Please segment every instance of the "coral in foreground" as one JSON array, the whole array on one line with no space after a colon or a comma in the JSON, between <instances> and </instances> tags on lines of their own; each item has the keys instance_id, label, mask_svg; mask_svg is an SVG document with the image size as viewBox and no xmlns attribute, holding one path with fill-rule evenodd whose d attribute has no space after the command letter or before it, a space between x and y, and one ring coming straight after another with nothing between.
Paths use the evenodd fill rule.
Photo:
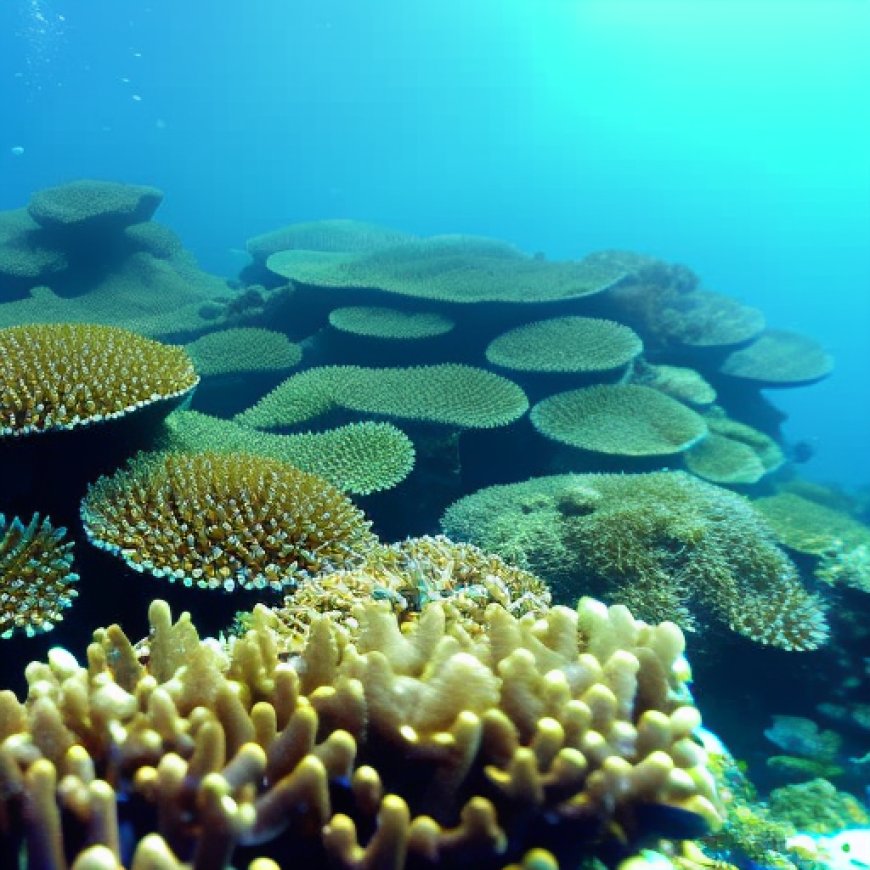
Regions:
<instances>
[{"instance_id":1,"label":"coral in foreground","mask_svg":"<svg viewBox=\"0 0 870 870\"><path fill-rule=\"evenodd\" d=\"M81 852L114 862L139 866L172 867L172 854L202 870L240 864L261 856L309 868L502 867L538 858L525 866L576 866L585 856L617 861L657 838L683 839L701 835L721 822L718 800L704 750L692 739L701 719L686 691L682 633L672 624L652 626L636 621L627 610L584 599L576 610L560 608L518 619L496 604L485 610L485 630L475 638L446 628L444 605L432 603L404 633L385 604L360 607L358 631L350 635L323 618L315 619L305 646L288 662L279 661L267 608L256 608L252 630L227 649L200 639L186 614L174 625L167 604L155 601L148 612L153 630L143 659L117 625L96 631L84 668L61 648L25 670L30 690L23 705L9 692L0 693L0 855L16 857L20 849L32 866L67 866Z\"/></svg>"},{"instance_id":2,"label":"coral in foreground","mask_svg":"<svg viewBox=\"0 0 870 870\"><path fill-rule=\"evenodd\" d=\"M93 544L118 556L135 570L202 588L282 588L321 572L351 567L377 542L362 512L349 499L329 483L281 461L245 453L139 454L123 469L90 485L80 511L86 534Z\"/></svg>"}]
</instances>

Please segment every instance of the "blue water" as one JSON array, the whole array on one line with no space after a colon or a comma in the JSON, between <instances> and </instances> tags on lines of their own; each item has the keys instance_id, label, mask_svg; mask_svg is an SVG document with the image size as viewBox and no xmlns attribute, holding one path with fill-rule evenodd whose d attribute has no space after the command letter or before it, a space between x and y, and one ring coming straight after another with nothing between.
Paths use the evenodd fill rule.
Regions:
<instances>
[{"instance_id":1,"label":"blue water","mask_svg":"<svg viewBox=\"0 0 870 870\"><path fill-rule=\"evenodd\" d=\"M837 373L821 385L776 393L773 400L791 415L786 435L817 447L804 475L854 484L870 482L870 410L866 401L870 351L870 59L870 4L861 0L695 0L688 2L597 0L365 0L252 0L246 3L103 0L4 0L0 7L0 209L22 206L35 189L78 177L99 177L158 185L168 196L157 217L177 230L205 268L230 277L245 263L245 238L291 221L341 216L373 220L420 233L465 232L497 236L556 259L608 247L628 248L688 264L713 288L763 308L771 325L809 332L837 356Z\"/></svg>"}]
</instances>

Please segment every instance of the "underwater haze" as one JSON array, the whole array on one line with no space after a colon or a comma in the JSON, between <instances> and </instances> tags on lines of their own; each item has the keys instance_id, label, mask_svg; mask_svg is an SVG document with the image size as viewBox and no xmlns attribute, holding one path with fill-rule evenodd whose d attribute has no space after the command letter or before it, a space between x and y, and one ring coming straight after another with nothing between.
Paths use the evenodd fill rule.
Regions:
<instances>
[{"instance_id":1,"label":"underwater haze","mask_svg":"<svg viewBox=\"0 0 870 870\"><path fill-rule=\"evenodd\" d=\"M807 476L849 483L870 480L866 448L870 435L865 376L870 366L870 53L870 5L860 0L658 2L654 0L491 0L423 2L258 0L252 3L101 0L8 0L0 6L0 99L3 107L0 208L20 207L36 189L85 176L157 185L168 194L160 213L209 271L232 276L244 263L244 239L290 221L352 216L423 234L461 232L498 237L553 258L576 257L600 248L630 249L689 265L707 286L764 309L769 325L810 333L836 357L836 374L820 386L776 394L775 403L790 414L787 437L811 445Z\"/></svg>"}]
</instances>

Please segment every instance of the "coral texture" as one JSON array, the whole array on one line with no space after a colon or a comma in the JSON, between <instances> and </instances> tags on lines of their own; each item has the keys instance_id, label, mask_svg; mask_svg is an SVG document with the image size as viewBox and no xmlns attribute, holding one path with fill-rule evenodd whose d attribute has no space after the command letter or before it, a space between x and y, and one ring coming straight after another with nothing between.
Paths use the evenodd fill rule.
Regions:
<instances>
[{"instance_id":1,"label":"coral texture","mask_svg":"<svg viewBox=\"0 0 870 870\"><path fill-rule=\"evenodd\" d=\"M522 389L511 381L487 370L457 364L442 364L402 368L372 368L353 366L333 366L311 369L289 378L253 406L233 418L242 425L265 429L295 426L338 408L356 412L464 428L488 428L506 425L527 411L528 402Z\"/></svg>"},{"instance_id":2,"label":"coral texture","mask_svg":"<svg viewBox=\"0 0 870 870\"><path fill-rule=\"evenodd\" d=\"M725 360L720 367L721 372L731 377L749 381L763 387L794 387L816 382L830 374L834 366L833 358L812 338L783 330L767 330L747 347L733 352Z\"/></svg>"},{"instance_id":3,"label":"coral texture","mask_svg":"<svg viewBox=\"0 0 870 870\"><path fill-rule=\"evenodd\" d=\"M529 323L511 330L499 336L487 346L486 355L489 362L509 369L544 372L596 372L616 369L626 365L643 350L643 345L639 336L626 326L609 320L571 316Z\"/></svg>"},{"instance_id":4,"label":"coral texture","mask_svg":"<svg viewBox=\"0 0 870 870\"><path fill-rule=\"evenodd\" d=\"M28 212L37 223L45 227L80 227L84 226L121 227L148 220L162 201L163 193L157 188L97 180L77 180L63 185L43 189L33 194L28 205Z\"/></svg>"},{"instance_id":5,"label":"coral texture","mask_svg":"<svg viewBox=\"0 0 870 870\"><path fill-rule=\"evenodd\" d=\"M653 456L674 454L685 450L706 436L707 427L702 417L679 402L650 387L621 385L600 385L558 393L543 400L533 407L530 415L532 423L541 434L552 440L587 451L620 456Z\"/></svg>"},{"instance_id":6,"label":"coral texture","mask_svg":"<svg viewBox=\"0 0 870 870\"><path fill-rule=\"evenodd\" d=\"M283 462L245 453L163 454L140 454L125 468L91 485L80 509L86 533L94 545L119 556L135 570L202 588L280 588L306 579L313 574L353 566L375 542L366 519L347 497L326 481Z\"/></svg>"},{"instance_id":7,"label":"coral texture","mask_svg":"<svg viewBox=\"0 0 870 870\"><path fill-rule=\"evenodd\" d=\"M442 335L453 330L455 323L449 318L436 312L408 312L383 306L350 306L335 309L329 313L329 322L337 330L361 336L399 341L412 341Z\"/></svg>"},{"instance_id":8,"label":"coral texture","mask_svg":"<svg viewBox=\"0 0 870 870\"><path fill-rule=\"evenodd\" d=\"M0 435L14 438L52 430L70 429L120 417L157 402L178 398L191 391L199 381L191 361L183 349L164 345L120 328L85 324L38 324L0 329Z\"/></svg>"},{"instance_id":9,"label":"coral texture","mask_svg":"<svg viewBox=\"0 0 870 870\"><path fill-rule=\"evenodd\" d=\"M282 251L267 258L268 269L301 284L338 288L364 288L413 297L456 303L507 302L522 304L583 297L604 291L623 276L623 272L603 264L595 264L582 261L553 263L526 255L509 244L487 238L451 235L438 236L361 254L326 253L309 251Z\"/></svg>"},{"instance_id":10,"label":"coral texture","mask_svg":"<svg viewBox=\"0 0 870 870\"><path fill-rule=\"evenodd\" d=\"M302 360L302 349L281 333L261 328L232 328L208 334L184 346L194 363L197 373L203 376L250 372L277 371L292 368Z\"/></svg>"},{"instance_id":11,"label":"coral texture","mask_svg":"<svg viewBox=\"0 0 870 870\"><path fill-rule=\"evenodd\" d=\"M48 519L35 514L26 525L17 517L8 523L4 515L0 513L0 637L5 639L20 631L30 637L37 633L51 630L63 617L63 610L70 607L78 593L73 584L80 578L72 569L73 557L73 542L66 540L66 529L53 527Z\"/></svg>"},{"instance_id":12,"label":"coral texture","mask_svg":"<svg viewBox=\"0 0 870 870\"><path fill-rule=\"evenodd\" d=\"M269 457L287 462L306 472L319 476L347 493L361 495L391 489L405 479L414 467L415 453L413 442L402 431L390 423L368 421L349 424L325 431L283 434L256 431L227 420L192 411L177 410L166 419L159 447L166 451L189 452L245 452Z\"/></svg>"},{"instance_id":13,"label":"coral texture","mask_svg":"<svg viewBox=\"0 0 870 870\"><path fill-rule=\"evenodd\" d=\"M691 738L701 719L686 693L682 635L674 625L645 626L626 610L585 599L576 610L554 607L541 616L517 619L495 604L485 612L486 629L475 638L446 628L444 606L432 603L404 633L386 606L362 606L353 636L318 617L303 648L287 664L279 661L267 609L256 608L252 630L226 650L200 639L186 614L174 625L167 604L155 601L148 612L153 627L144 664L118 625L96 632L83 668L63 649L28 667L29 698L21 705L10 692L0 693L0 848L7 856L23 849L32 866L68 867L78 851L103 856L141 866L171 867L172 854L200 869L229 866L262 854L309 869L426 866L500 868L536 853L546 867L571 866L610 847L630 855L654 837L685 837L688 825L698 836L719 823L718 799L704 750ZM144 857L162 853L164 863L147 864Z\"/></svg>"}]
</instances>

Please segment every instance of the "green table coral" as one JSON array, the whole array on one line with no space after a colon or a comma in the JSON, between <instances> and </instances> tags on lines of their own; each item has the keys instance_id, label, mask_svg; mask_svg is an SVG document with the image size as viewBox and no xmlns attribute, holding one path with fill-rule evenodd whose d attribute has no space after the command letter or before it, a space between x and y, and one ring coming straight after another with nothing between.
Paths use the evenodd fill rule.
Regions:
<instances>
[{"instance_id":1,"label":"green table coral","mask_svg":"<svg viewBox=\"0 0 870 870\"><path fill-rule=\"evenodd\" d=\"M281 333L261 328L233 328L210 333L185 346L198 373L203 376L253 372L277 371L292 368L302 360L302 349Z\"/></svg>"},{"instance_id":2,"label":"green table coral","mask_svg":"<svg viewBox=\"0 0 870 870\"><path fill-rule=\"evenodd\" d=\"M731 353L720 366L720 372L733 378L747 381L766 388L801 386L819 381L830 374L834 366L833 358L812 338L784 330L767 330L749 346Z\"/></svg>"},{"instance_id":3,"label":"green table coral","mask_svg":"<svg viewBox=\"0 0 870 870\"><path fill-rule=\"evenodd\" d=\"M702 417L681 403L649 387L619 384L615 385L601 385L559 393L540 402L531 411L531 420L536 429L549 439L587 451L611 455L637 457L669 455L684 451L707 435L707 427Z\"/></svg>"},{"instance_id":4,"label":"green table coral","mask_svg":"<svg viewBox=\"0 0 870 870\"><path fill-rule=\"evenodd\" d=\"M528 256L512 246L496 240L467 236L437 236L367 253L353 254L298 250L281 251L270 256L265 263L273 273L299 283L318 287L375 289L388 293L453 303L476 303L487 302L532 303L579 298L604 291L621 278L623 273L611 267L582 261L552 262Z\"/></svg>"},{"instance_id":5,"label":"green table coral","mask_svg":"<svg viewBox=\"0 0 870 870\"><path fill-rule=\"evenodd\" d=\"M335 329L353 335L395 341L411 341L433 337L450 332L456 324L449 318L436 312L407 312L383 306L348 306L335 309L329 314L329 323Z\"/></svg>"},{"instance_id":6,"label":"green table coral","mask_svg":"<svg viewBox=\"0 0 870 870\"><path fill-rule=\"evenodd\" d=\"M463 428L489 428L506 425L524 414L529 404L522 389L511 381L487 370L456 364L442 364L404 368L369 368L354 366L337 366L314 368L290 377L252 407L236 416L235 420L243 425L263 429L289 427L303 423L335 409Z\"/></svg>"}]
</instances>

